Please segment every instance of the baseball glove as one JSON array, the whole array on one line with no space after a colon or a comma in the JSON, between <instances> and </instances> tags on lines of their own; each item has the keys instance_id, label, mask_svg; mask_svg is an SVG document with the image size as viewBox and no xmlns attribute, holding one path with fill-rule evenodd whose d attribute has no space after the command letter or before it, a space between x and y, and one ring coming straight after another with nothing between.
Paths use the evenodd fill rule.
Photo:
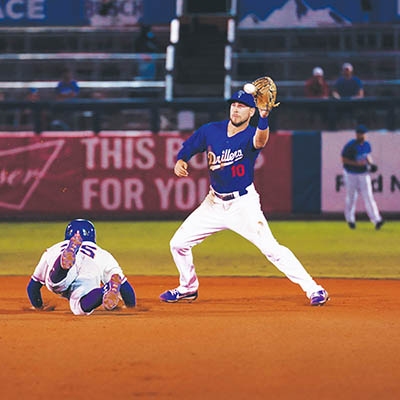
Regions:
<instances>
[{"instance_id":1,"label":"baseball glove","mask_svg":"<svg viewBox=\"0 0 400 400\"><path fill-rule=\"evenodd\" d=\"M270 111L275 107L279 106L280 102L276 103L277 89L276 85L272 79L272 78L266 76L258 78L251 83L256 87L256 92L254 93L254 97L257 108L264 110Z\"/></svg>"},{"instance_id":2,"label":"baseball glove","mask_svg":"<svg viewBox=\"0 0 400 400\"><path fill-rule=\"evenodd\" d=\"M377 172L378 168L379 167L375 164L368 164L367 169L367 171L372 173Z\"/></svg>"}]
</instances>

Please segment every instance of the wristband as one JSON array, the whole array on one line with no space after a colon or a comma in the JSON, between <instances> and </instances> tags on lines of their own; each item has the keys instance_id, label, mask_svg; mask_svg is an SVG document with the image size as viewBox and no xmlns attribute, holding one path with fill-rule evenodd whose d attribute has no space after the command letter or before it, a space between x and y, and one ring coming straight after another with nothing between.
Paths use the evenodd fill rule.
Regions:
<instances>
[{"instance_id":1,"label":"wristband","mask_svg":"<svg viewBox=\"0 0 400 400\"><path fill-rule=\"evenodd\" d=\"M269 117L261 118L263 117L259 117L257 128L261 130L265 130L269 127L268 118Z\"/></svg>"}]
</instances>

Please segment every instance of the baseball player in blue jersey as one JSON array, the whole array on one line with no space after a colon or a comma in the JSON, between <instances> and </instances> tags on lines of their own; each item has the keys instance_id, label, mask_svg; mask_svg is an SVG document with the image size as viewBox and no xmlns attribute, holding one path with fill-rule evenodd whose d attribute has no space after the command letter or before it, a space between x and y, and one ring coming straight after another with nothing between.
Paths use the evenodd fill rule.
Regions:
<instances>
[{"instance_id":1,"label":"baseball player in blue jersey","mask_svg":"<svg viewBox=\"0 0 400 400\"><path fill-rule=\"evenodd\" d=\"M363 125L356 126L356 138L349 141L344 147L341 154L344 172L344 178L346 191L345 208L345 219L351 229L356 229L356 205L359 192L364 201L366 211L369 218L377 230L381 228L384 222L380 214L376 203L374 199L371 181L370 171L377 170L373 162L371 154L371 145L365 138L367 131L367 127Z\"/></svg>"},{"instance_id":2,"label":"baseball player in blue jersey","mask_svg":"<svg viewBox=\"0 0 400 400\"><path fill-rule=\"evenodd\" d=\"M170 242L171 252L180 275L179 286L160 295L160 299L165 302L192 301L198 297L199 282L193 261L192 248L214 233L229 229L239 234L254 244L266 257L271 262L293 282L299 285L314 306L325 304L329 297L327 291L315 282L292 252L287 248L279 244L273 235L261 208L259 196L253 183L255 162L262 148L267 144L269 137L268 110L259 109L260 116L257 128L249 124L256 111L256 104L252 95L240 90L230 98L230 118L224 121L209 123L200 127L183 145L177 156L174 172L179 178L188 176L188 161L197 153L207 152L210 187L210 191L199 207L190 214L173 236Z\"/></svg>"},{"instance_id":3,"label":"baseball player in blue jersey","mask_svg":"<svg viewBox=\"0 0 400 400\"><path fill-rule=\"evenodd\" d=\"M69 300L70 310L76 315L89 315L97 308L103 304L104 309L110 311L116 308L119 302L120 295L127 307L133 307L137 304L134 289L128 281L115 258L107 251L101 248L96 242L96 233L94 225L90 221L83 219L75 219L67 225L64 240L53 245L44 252L30 279L27 289L29 299L33 307L38 310L45 309L41 294L41 288L45 285L47 289Z\"/></svg>"}]
</instances>

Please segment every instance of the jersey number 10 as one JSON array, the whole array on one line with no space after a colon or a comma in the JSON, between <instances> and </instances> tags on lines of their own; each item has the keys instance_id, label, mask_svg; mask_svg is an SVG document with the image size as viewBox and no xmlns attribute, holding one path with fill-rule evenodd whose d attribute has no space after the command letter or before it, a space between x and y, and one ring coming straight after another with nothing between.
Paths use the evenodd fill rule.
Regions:
<instances>
[{"instance_id":1,"label":"jersey number 10","mask_svg":"<svg viewBox=\"0 0 400 400\"><path fill-rule=\"evenodd\" d=\"M237 165L233 165L231 168L232 177L241 177L245 175L245 168L243 164L239 164Z\"/></svg>"}]
</instances>

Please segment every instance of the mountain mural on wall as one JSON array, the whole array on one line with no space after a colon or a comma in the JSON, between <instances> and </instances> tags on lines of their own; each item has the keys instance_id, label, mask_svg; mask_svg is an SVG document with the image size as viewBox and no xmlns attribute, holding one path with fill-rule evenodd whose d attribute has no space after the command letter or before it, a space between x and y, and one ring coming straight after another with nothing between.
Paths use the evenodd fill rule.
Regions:
<instances>
[{"instance_id":1,"label":"mountain mural on wall","mask_svg":"<svg viewBox=\"0 0 400 400\"><path fill-rule=\"evenodd\" d=\"M241 29L257 29L280 28L311 27L347 26L352 24L351 21L330 7L316 9L312 9L305 0L288 0L282 7L275 10L263 20L259 19L259 17L253 14L249 14L242 19L238 26ZM269 0L263 0L267 2Z\"/></svg>"}]
</instances>

